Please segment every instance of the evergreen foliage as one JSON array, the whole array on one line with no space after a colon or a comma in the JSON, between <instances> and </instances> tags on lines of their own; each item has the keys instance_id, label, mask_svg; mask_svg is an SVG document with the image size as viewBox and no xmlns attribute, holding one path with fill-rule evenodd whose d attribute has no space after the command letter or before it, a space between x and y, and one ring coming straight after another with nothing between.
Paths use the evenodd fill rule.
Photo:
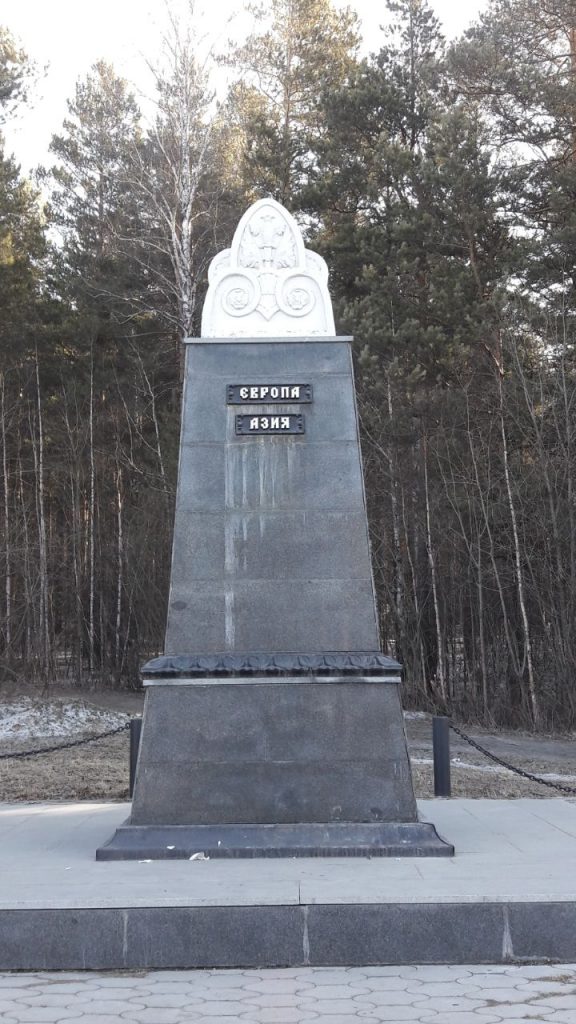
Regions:
<instances>
[{"instance_id":1,"label":"evergreen foliage","mask_svg":"<svg viewBox=\"0 0 576 1024\"><path fill-rule=\"evenodd\" d=\"M224 61L234 68L237 78L229 99L232 114L243 135L243 173L248 187L254 196L270 195L289 208L298 209L298 195L314 162L314 151L325 131L323 110L318 101L322 93L331 93L342 83L353 66L359 42L357 17L348 9L337 13L329 0L274 0L267 4L249 4L248 9L264 30L252 34L243 46L234 48Z\"/></svg>"}]
</instances>

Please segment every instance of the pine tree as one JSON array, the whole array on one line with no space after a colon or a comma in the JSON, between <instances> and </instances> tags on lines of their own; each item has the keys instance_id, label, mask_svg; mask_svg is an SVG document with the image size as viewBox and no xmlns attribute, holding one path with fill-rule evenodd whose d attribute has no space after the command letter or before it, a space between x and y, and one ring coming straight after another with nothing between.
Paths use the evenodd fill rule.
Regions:
<instances>
[{"instance_id":1,"label":"pine tree","mask_svg":"<svg viewBox=\"0 0 576 1024\"><path fill-rule=\"evenodd\" d=\"M520 238L524 239L523 265L518 268L518 283L524 284L527 297L535 291L556 310L576 309L576 58L576 9L572 0L492 0L487 11L451 50L451 70L456 85L466 100L476 103L484 115L499 162L505 161L506 177L503 195L509 221Z\"/></svg>"},{"instance_id":2,"label":"pine tree","mask_svg":"<svg viewBox=\"0 0 576 1024\"><path fill-rule=\"evenodd\" d=\"M383 632L405 663L413 685L442 706L449 700L451 681L447 639L463 628L459 603L448 598L448 585L457 548L448 546L437 525L444 485L439 468L450 458L454 464L463 456L454 440L462 437L466 393L474 405L486 385L494 396L494 367L500 364L500 316L512 249L500 208L501 176L491 157L489 137L474 106L456 101L446 70L444 41L429 4L417 0L390 2L391 19L380 52L362 63L342 91L324 98L327 130L319 148L318 164L306 195L306 211L320 220L316 242L331 267L341 330L355 335L359 352L362 421L365 433L369 500L381 602Z\"/></svg>"},{"instance_id":3,"label":"pine tree","mask_svg":"<svg viewBox=\"0 0 576 1024\"><path fill-rule=\"evenodd\" d=\"M53 137L50 149L59 161L44 178L53 185L49 211L52 223L58 227L63 237L61 263L63 268L62 283L68 296L91 322L90 331L97 345L103 350L110 344L114 353L114 336L129 314L131 293L136 297L140 286L134 262L125 256L138 216L138 198L132 183L134 154L140 142L139 110L125 82L117 76L108 64L97 63L85 80L78 83L62 133Z\"/></svg>"},{"instance_id":4,"label":"pine tree","mask_svg":"<svg viewBox=\"0 0 576 1024\"><path fill-rule=\"evenodd\" d=\"M252 34L243 46L237 48L225 59L238 76L228 99L229 116L233 118L243 138L243 174L247 190L253 196L271 195L290 209L298 209L298 195L314 162L316 146L325 129L320 97L339 88L354 67L359 43L358 20L351 10L336 11L329 0L274 0L269 4L248 6L257 22L266 26L265 30Z\"/></svg>"},{"instance_id":5,"label":"pine tree","mask_svg":"<svg viewBox=\"0 0 576 1024\"><path fill-rule=\"evenodd\" d=\"M42 262L46 252L46 245L42 206L38 192L21 174L15 160L6 153L4 138L0 132L0 352L2 368L25 361L26 355L34 344L34 328L37 324L39 290L43 272ZM17 104L25 100L27 83L33 73L33 67L24 51L20 49L7 29L0 25L0 123L9 117Z\"/></svg>"},{"instance_id":6,"label":"pine tree","mask_svg":"<svg viewBox=\"0 0 576 1024\"><path fill-rule=\"evenodd\" d=\"M377 57L364 61L347 88L327 100L327 133L321 149L318 171L308 195L309 210L320 209L323 225L318 240L331 266L344 327L385 358L386 363L397 360L415 380L424 378L430 383L447 382L472 351L494 347L494 304L507 251L506 233L498 217L499 176L491 167L487 136L475 111L450 102L444 62L444 46L437 22L427 3L404 0L389 4L393 19L384 45Z\"/></svg>"},{"instance_id":7,"label":"pine tree","mask_svg":"<svg viewBox=\"0 0 576 1024\"><path fill-rule=\"evenodd\" d=\"M36 71L35 66L23 49L19 47L11 32L4 26L0 24L0 122L4 121L19 103L25 101L27 96L27 88Z\"/></svg>"},{"instance_id":8,"label":"pine tree","mask_svg":"<svg viewBox=\"0 0 576 1024\"><path fill-rule=\"evenodd\" d=\"M21 178L18 168L13 159L4 155L0 147L0 364L3 368L24 363L38 343L39 306L44 272L44 261L47 250L42 207L38 193L27 180Z\"/></svg>"},{"instance_id":9,"label":"pine tree","mask_svg":"<svg viewBox=\"0 0 576 1024\"><path fill-rule=\"evenodd\" d=\"M146 225L144 198L137 172L143 144L139 110L125 82L106 64L99 62L77 87L62 132L53 138L51 150L60 160L44 177L53 186L49 213L62 238L52 285L67 316L59 339L60 370L67 369L52 407L62 451L56 514L65 518L64 532L72 542L62 569L62 603L70 613L62 619L57 641L72 650L76 671L136 678L139 644L159 643L167 585L170 508L178 417L172 399L177 369L171 336L166 337L148 292L154 287L149 262L140 255ZM69 489L73 507L68 508L65 497Z\"/></svg>"}]
</instances>

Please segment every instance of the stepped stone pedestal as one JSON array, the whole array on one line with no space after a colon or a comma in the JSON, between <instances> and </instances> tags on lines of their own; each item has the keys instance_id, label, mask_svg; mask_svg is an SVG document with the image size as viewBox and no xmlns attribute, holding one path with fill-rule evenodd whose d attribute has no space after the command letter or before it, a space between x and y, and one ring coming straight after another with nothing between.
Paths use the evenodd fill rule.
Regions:
<instances>
[{"instance_id":1,"label":"stepped stone pedestal","mask_svg":"<svg viewBox=\"0 0 576 1024\"><path fill-rule=\"evenodd\" d=\"M201 338L187 342L180 459L165 654L143 666L147 694L131 818L97 854L97 859L346 855L395 856L450 856L454 848L439 839L432 825L418 822L399 698L400 664L381 653L370 554L349 339L335 337L324 261L305 250L295 222L276 202L262 199L241 220L232 247L213 260Z\"/></svg>"}]
</instances>

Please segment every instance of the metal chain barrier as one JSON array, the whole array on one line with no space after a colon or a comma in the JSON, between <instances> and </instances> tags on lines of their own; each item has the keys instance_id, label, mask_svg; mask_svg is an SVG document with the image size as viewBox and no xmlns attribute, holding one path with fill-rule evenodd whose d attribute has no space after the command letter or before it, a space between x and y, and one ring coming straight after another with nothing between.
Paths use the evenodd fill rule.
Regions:
<instances>
[{"instance_id":1,"label":"metal chain barrier","mask_svg":"<svg viewBox=\"0 0 576 1024\"><path fill-rule=\"evenodd\" d=\"M509 763L491 752L469 736L450 720L449 725L453 732L488 759L515 774L525 779L571 795L576 795L576 788L560 783L545 779ZM130 721L120 726L102 733L76 740L39 749L0 754L0 761L12 759L19 759L51 753L61 750L74 748L122 733L130 729Z\"/></svg>"},{"instance_id":2,"label":"metal chain barrier","mask_svg":"<svg viewBox=\"0 0 576 1024\"><path fill-rule=\"evenodd\" d=\"M130 729L130 721L123 725L99 734L53 746L38 749L2 754L0 754L0 761L31 757L51 753L84 745L90 743L121 733Z\"/></svg>"},{"instance_id":3,"label":"metal chain barrier","mask_svg":"<svg viewBox=\"0 0 576 1024\"><path fill-rule=\"evenodd\" d=\"M571 795L576 795L576 787L572 787L567 785L542 778L527 771L510 764L497 756L488 750L461 730L450 720L449 723L451 729L467 743L486 757L497 764L525 779Z\"/></svg>"}]
</instances>

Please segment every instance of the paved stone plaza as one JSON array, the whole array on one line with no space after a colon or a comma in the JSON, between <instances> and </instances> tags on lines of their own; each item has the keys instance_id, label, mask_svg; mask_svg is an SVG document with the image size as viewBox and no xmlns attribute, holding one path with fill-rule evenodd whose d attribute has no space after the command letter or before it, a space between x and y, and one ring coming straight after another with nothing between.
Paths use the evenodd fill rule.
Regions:
<instances>
[{"instance_id":1,"label":"paved stone plaza","mask_svg":"<svg viewBox=\"0 0 576 1024\"><path fill-rule=\"evenodd\" d=\"M0 805L0 910L72 908L187 907L325 904L431 903L529 901L576 903L576 801L568 799L520 800L457 800L420 800L418 804L422 820L434 822L442 836L455 844L457 856L448 859L286 858L267 860L226 860L123 863L96 863L94 849L128 816L129 804L97 802L18 804Z\"/></svg>"},{"instance_id":2,"label":"paved stone plaza","mask_svg":"<svg viewBox=\"0 0 576 1024\"><path fill-rule=\"evenodd\" d=\"M122 1021L149 1024L231 1024L236 1021L252 1024L374 1024L410 1021L419 1024L498 1024L505 1021L547 1021L553 1024L576 1024L576 964L497 967L457 966L335 968L268 970L87 974L73 973L0 974L0 1019L3 1024L115 1024Z\"/></svg>"},{"instance_id":3,"label":"paved stone plaza","mask_svg":"<svg viewBox=\"0 0 576 1024\"><path fill-rule=\"evenodd\" d=\"M95 848L126 816L128 805L96 803L5 805L0 808L0 970L102 970L350 966L420 964L571 962L576 960L576 802L562 799L502 801L419 801L421 818L434 821L441 835L455 843L454 858L280 858L268 860L212 860L97 863L94 858Z\"/></svg>"}]
</instances>

